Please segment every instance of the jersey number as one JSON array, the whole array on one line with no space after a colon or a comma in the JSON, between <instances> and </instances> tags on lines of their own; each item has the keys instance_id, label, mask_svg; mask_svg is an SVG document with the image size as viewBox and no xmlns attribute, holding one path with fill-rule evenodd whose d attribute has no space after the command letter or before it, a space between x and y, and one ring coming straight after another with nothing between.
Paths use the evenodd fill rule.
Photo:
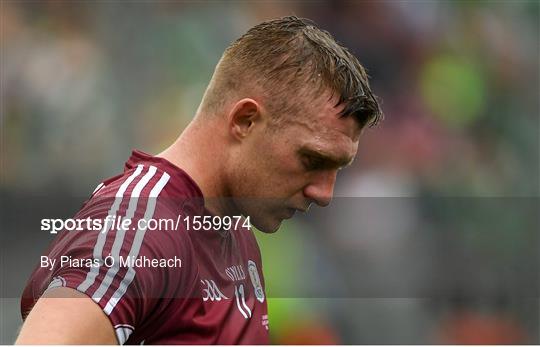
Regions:
<instances>
[{"instance_id":1,"label":"jersey number","mask_svg":"<svg viewBox=\"0 0 540 347\"><path fill-rule=\"evenodd\" d=\"M250 309L246 303L245 296L244 286L245 285L241 284L237 286L235 286L235 292L236 302L238 309L245 319L249 319L252 315L252 313Z\"/></svg>"}]
</instances>

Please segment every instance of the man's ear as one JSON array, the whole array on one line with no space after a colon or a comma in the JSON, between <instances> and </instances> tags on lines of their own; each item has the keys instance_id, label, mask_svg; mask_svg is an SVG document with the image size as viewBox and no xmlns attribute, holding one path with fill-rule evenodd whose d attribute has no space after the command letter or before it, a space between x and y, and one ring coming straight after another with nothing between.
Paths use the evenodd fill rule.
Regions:
<instances>
[{"instance_id":1,"label":"man's ear","mask_svg":"<svg viewBox=\"0 0 540 347\"><path fill-rule=\"evenodd\" d=\"M248 135L252 130L255 124L259 122L261 118L261 106L254 100L249 98L245 98L235 103L228 116L228 124L231 134L238 139L242 139Z\"/></svg>"}]
</instances>

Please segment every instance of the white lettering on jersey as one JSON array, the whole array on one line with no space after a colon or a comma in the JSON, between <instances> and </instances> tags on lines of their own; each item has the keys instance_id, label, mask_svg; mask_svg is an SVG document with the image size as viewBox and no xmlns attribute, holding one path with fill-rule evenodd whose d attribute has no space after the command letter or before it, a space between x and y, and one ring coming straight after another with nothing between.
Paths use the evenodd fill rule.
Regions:
<instances>
[{"instance_id":1,"label":"white lettering on jersey","mask_svg":"<svg viewBox=\"0 0 540 347\"><path fill-rule=\"evenodd\" d=\"M246 277L244 270L242 266L243 265L233 265L231 266L226 268L225 272L228 277L233 281L240 281L245 279Z\"/></svg>"},{"instance_id":2,"label":"white lettering on jersey","mask_svg":"<svg viewBox=\"0 0 540 347\"><path fill-rule=\"evenodd\" d=\"M267 330L269 330L269 324L268 315L266 314L267 315L262 315L262 326Z\"/></svg>"}]
</instances>

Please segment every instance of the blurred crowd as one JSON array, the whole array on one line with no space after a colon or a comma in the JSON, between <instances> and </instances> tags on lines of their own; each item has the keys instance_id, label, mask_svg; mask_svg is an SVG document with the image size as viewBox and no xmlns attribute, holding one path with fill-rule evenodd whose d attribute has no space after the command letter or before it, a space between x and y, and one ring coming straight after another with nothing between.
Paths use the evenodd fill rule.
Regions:
<instances>
[{"instance_id":1,"label":"blurred crowd","mask_svg":"<svg viewBox=\"0 0 540 347\"><path fill-rule=\"evenodd\" d=\"M356 344L427 343L540 343L538 284L539 130L539 92L540 6L538 1L368 1L288 2L280 1L238 2L145 1L125 2L112 0L97 2L37 1L1 1L1 191L5 193L57 194L86 197L100 180L120 172L133 147L149 153L159 153L178 136L194 114L215 65L226 46L253 25L271 18L292 14L312 19L353 52L370 74L372 90L381 98L385 119L378 127L365 130L354 165L339 174L333 204L327 209L315 209L299 219L285 224L276 235L257 235L261 244L268 293L272 338L274 343L352 343ZM3 331L14 322L3 322Z\"/></svg>"}]
</instances>

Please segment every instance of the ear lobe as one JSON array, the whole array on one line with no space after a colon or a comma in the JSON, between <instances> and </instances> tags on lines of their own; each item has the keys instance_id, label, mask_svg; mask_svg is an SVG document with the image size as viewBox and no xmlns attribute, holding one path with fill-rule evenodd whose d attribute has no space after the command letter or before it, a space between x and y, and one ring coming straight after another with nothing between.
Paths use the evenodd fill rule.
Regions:
<instances>
[{"instance_id":1,"label":"ear lobe","mask_svg":"<svg viewBox=\"0 0 540 347\"><path fill-rule=\"evenodd\" d=\"M232 135L237 139L241 139L247 136L252 130L254 126L260 119L260 115L261 107L255 100L247 98L239 101L234 105L230 112L228 125Z\"/></svg>"}]
</instances>

